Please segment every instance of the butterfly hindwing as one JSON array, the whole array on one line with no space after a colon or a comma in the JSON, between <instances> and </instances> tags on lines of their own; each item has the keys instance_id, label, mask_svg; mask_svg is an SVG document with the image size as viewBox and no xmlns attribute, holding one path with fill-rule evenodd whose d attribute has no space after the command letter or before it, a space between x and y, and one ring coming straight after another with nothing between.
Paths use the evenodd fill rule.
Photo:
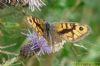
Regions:
<instances>
[{"instance_id":1,"label":"butterfly hindwing","mask_svg":"<svg viewBox=\"0 0 100 66\"><path fill-rule=\"evenodd\" d=\"M52 52L55 52L61 49L62 48L64 43L62 39L54 30L52 26L52 25L47 22L45 23L46 27L45 25L46 30L45 28L46 34L46 38L50 47L52 48Z\"/></svg>"}]
</instances>

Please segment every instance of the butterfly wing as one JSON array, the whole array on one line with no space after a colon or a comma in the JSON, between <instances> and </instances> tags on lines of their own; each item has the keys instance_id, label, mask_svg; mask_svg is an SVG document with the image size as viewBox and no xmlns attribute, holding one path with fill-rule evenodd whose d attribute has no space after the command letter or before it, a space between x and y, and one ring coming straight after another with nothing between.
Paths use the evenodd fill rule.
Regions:
<instances>
[{"instance_id":1,"label":"butterfly wing","mask_svg":"<svg viewBox=\"0 0 100 66\"><path fill-rule=\"evenodd\" d=\"M47 22L45 24L45 28L46 34L45 32L46 40L47 40L49 45L51 48L53 53L59 51L63 46L65 42L66 41L62 39L54 30L52 26L52 25Z\"/></svg>"},{"instance_id":2,"label":"butterfly wing","mask_svg":"<svg viewBox=\"0 0 100 66\"><path fill-rule=\"evenodd\" d=\"M52 49L52 51L53 53L59 51L62 47L63 49L63 46L66 41L61 38L63 37L59 37L61 36L55 32L51 26L51 29L53 30L50 31L51 41L49 41L53 43L48 43L52 45L50 45Z\"/></svg>"},{"instance_id":3,"label":"butterfly wing","mask_svg":"<svg viewBox=\"0 0 100 66\"><path fill-rule=\"evenodd\" d=\"M44 28L44 21L43 20L36 17L30 16L28 16L27 19L28 23L32 28L34 30L38 33L38 36L44 36L45 31Z\"/></svg>"},{"instance_id":4,"label":"butterfly wing","mask_svg":"<svg viewBox=\"0 0 100 66\"><path fill-rule=\"evenodd\" d=\"M61 37L66 40L71 42L79 40L81 38L82 38L87 35L90 30L88 26L86 25L81 24L77 23L72 23L70 22L66 23L68 22L64 22L62 23L56 23L52 25L53 28L56 33Z\"/></svg>"}]
</instances>

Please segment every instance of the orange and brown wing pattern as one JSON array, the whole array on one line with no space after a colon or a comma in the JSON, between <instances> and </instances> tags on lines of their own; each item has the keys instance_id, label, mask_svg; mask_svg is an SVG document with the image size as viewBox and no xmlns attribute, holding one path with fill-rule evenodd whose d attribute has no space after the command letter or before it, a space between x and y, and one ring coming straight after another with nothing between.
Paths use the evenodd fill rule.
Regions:
<instances>
[{"instance_id":1,"label":"orange and brown wing pattern","mask_svg":"<svg viewBox=\"0 0 100 66\"><path fill-rule=\"evenodd\" d=\"M66 40L69 41L76 41L86 35L89 31L89 27L86 25L84 25L79 23L75 23L67 22L69 23L62 22L64 23L57 23L53 24L53 30L54 28L55 32L58 32L56 33L60 35L58 36L60 36Z\"/></svg>"},{"instance_id":2,"label":"orange and brown wing pattern","mask_svg":"<svg viewBox=\"0 0 100 66\"><path fill-rule=\"evenodd\" d=\"M51 52L56 52L61 49L66 41L66 40L70 42L73 42L78 40L85 36L89 33L90 29L88 26L89 25L86 25L78 23L67 22L63 22L59 23L59 22L53 24L49 24L49 23L42 20L38 18L30 16L28 16L27 19L28 22L32 28L36 31L39 36L43 36L46 40L48 44L53 51Z\"/></svg>"},{"instance_id":3,"label":"orange and brown wing pattern","mask_svg":"<svg viewBox=\"0 0 100 66\"><path fill-rule=\"evenodd\" d=\"M53 36L56 38L54 35L55 32L56 35L57 33L60 39L60 37L68 41L72 41L71 42L79 40L81 38L82 38L89 33L90 29L88 26L89 25L86 25L78 23L74 22L76 23L69 22L65 22L59 23L60 22L52 24L50 27L45 25L47 24L42 20L38 18L32 16L28 16L27 19L28 23L34 28L32 29L35 29L39 36L44 36L45 37L47 33L48 35L49 34L51 35L50 36L47 35L47 39L48 38L51 36L54 37ZM53 28L53 31L50 30L49 32L46 28L50 28L48 29ZM52 33L53 33L52 36L51 33Z\"/></svg>"},{"instance_id":4,"label":"orange and brown wing pattern","mask_svg":"<svg viewBox=\"0 0 100 66\"><path fill-rule=\"evenodd\" d=\"M32 16L28 16L27 19L28 22L32 27L38 34L39 36L43 36L44 34L44 21L38 18Z\"/></svg>"}]
</instances>

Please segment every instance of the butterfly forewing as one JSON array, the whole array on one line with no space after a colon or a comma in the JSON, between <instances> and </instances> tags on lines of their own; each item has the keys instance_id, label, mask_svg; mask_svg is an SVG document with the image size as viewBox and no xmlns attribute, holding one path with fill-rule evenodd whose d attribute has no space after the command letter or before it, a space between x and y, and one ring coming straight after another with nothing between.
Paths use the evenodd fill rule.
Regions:
<instances>
[{"instance_id":1,"label":"butterfly forewing","mask_svg":"<svg viewBox=\"0 0 100 66\"><path fill-rule=\"evenodd\" d=\"M27 17L27 22L28 20L29 26L30 24L32 28L37 32L39 36L43 36L44 34L44 30L45 32L44 27L44 21L38 18L32 16L28 16L30 17Z\"/></svg>"}]
</instances>

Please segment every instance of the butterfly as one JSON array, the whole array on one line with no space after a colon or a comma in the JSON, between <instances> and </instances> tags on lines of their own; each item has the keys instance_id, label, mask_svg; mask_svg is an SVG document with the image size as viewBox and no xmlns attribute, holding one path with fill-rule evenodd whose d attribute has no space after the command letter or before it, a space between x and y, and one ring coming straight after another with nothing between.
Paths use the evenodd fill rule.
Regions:
<instances>
[{"instance_id":1,"label":"butterfly","mask_svg":"<svg viewBox=\"0 0 100 66\"><path fill-rule=\"evenodd\" d=\"M53 53L58 51L63 47L64 43L68 41L69 42L75 42L81 39L85 36L88 35L88 34L90 30L89 26L88 25L74 22L58 22L51 24L39 18L31 16L27 16L27 20L28 24L32 27L33 31L34 29L36 33L37 31L38 37L43 36L49 45L52 49L52 51Z\"/></svg>"}]
</instances>

